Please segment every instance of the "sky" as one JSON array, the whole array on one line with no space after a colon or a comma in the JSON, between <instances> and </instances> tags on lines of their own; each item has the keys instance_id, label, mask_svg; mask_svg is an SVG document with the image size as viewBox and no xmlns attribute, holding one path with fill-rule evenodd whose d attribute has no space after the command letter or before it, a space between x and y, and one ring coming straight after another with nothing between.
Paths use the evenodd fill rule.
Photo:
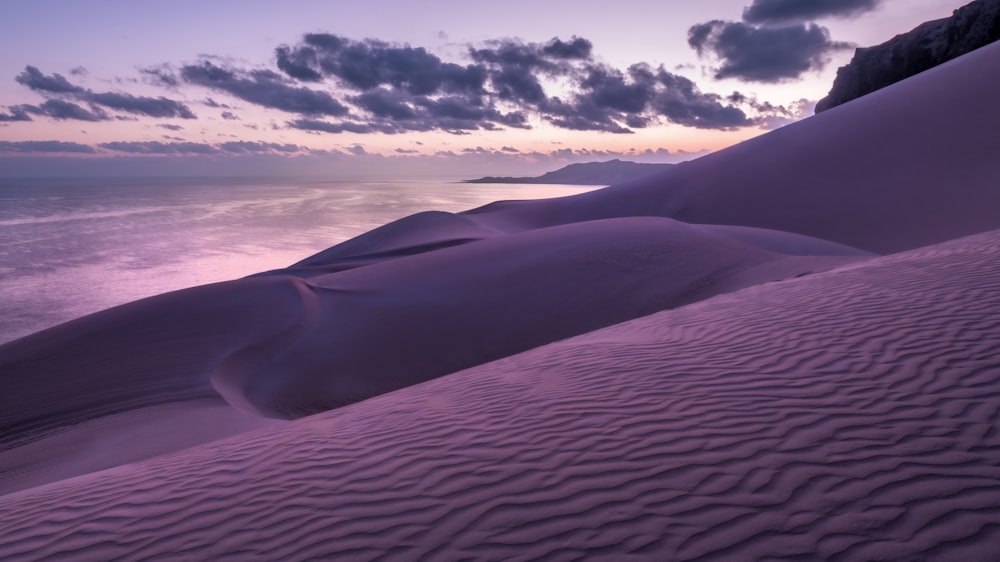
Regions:
<instances>
[{"instance_id":1,"label":"sky","mask_svg":"<svg viewBox=\"0 0 1000 562\"><path fill-rule=\"evenodd\" d=\"M393 175L520 175L543 172L569 163L617 158L647 162L678 162L728 146L812 114L814 103L828 92L839 66L848 63L856 47L875 45L930 19L947 17L967 0L780 0L454 1L370 0L363 2L305 0L140 2L111 0L9 0L0 23L0 175Z\"/></svg>"}]
</instances>

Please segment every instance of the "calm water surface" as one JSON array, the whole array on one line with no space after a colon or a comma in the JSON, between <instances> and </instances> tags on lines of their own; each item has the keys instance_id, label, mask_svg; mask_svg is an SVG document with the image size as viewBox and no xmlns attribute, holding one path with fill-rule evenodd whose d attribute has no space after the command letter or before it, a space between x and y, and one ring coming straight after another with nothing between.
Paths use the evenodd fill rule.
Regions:
<instances>
[{"instance_id":1,"label":"calm water surface","mask_svg":"<svg viewBox=\"0 0 1000 562\"><path fill-rule=\"evenodd\" d=\"M514 184L495 185L454 183L455 179L405 180L201 179L0 179L0 343L96 311L144 297L191 286L242 277L260 271L284 267L335 244L390 221L424 210L462 211L500 199L529 199L581 193L594 187Z\"/></svg>"}]
</instances>

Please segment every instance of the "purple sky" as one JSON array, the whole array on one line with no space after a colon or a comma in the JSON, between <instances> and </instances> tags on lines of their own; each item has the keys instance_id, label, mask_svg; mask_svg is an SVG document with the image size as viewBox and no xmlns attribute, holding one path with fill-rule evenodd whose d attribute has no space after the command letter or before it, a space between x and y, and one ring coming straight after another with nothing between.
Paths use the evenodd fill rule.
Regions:
<instances>
[{"instance_id":1,"label":"purple sky","mask_svg":"<svg viewBox=\"0 0 1000 562\"><path fill-rule=\"evenodd\" d=\"M723 147L811 114L814 102L827 93L837 67L849 61L854 46L877 44L926 20L947 16L965 0L829 0L597 1L413 2L406 1L164 2L20 0L6 4L0 31L0 160L4 175L53 173L190 174L293 173L332 175L377 173L468 174L540 172L570 162L614 158L670 163Z\"/></svg>"}]
</instances>

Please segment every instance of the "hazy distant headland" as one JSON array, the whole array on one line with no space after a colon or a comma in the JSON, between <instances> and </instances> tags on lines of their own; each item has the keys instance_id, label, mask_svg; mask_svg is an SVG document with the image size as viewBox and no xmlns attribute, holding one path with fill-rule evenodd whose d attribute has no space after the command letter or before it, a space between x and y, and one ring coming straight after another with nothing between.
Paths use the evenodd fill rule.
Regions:
<instances>
[{"instance_id":1,"label":"hazy distant headland","mask_svg":"<svg viewBox=\"0 0 1000 562\"><path fill-rule=\"evenodd\" d=\"M609 185L634 179L662 171L674 165L672 164L647 164L615 159L609 161L572 164L551 172L535 177L495 177L491 176L468 180L464 180L463 183L501 183L524 184L565 184L588 185Z\"/></svg>"}]
</instances>

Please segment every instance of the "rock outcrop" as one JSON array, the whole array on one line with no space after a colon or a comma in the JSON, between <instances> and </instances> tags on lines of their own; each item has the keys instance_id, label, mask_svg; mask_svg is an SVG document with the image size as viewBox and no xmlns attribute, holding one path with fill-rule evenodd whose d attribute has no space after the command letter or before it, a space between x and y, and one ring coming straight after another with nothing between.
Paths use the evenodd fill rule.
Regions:
<instances>
[{"instance_id":1,"label":"rock outcrop","mask_svg":"<svg viewBox=\"0 0 1000 562\"><path fill-rule=\"evenodd\" d=\"M977 0L954 11L952 17L926 22L907 33L899 35L880 45L857 49L851 62L838 70L832 89L828 95L817 103L816 112L821 112L872 92L943 63L1000 39L1000 0Z\"/></svg>"}]
</instances>

